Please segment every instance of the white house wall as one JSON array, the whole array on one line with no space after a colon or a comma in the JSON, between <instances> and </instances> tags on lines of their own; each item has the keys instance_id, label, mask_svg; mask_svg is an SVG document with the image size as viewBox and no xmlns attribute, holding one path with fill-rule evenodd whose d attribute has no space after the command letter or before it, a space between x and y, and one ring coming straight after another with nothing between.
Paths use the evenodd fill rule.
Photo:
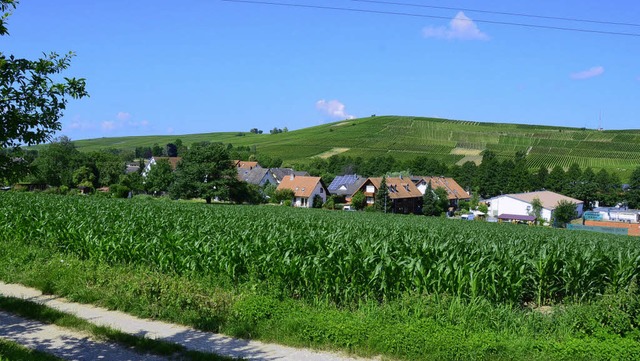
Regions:
<instances>
[{"instance_id":1,"label":"white house wall","mask_svg":"<svg viewBox=\"0 0 640 361\"><path fill-rule=\"evenodd\" d=\"M507 196L500 196L490 200L491 204L489 208L489 215L496 217L502 214L525 215L530 215L532 211L532 207L530 203ZM552 215L552 211L546 208L542 208L541 217L547 222L551 222ZM577 216L581 216L583 212L583 204L581 203L576 205Z\"/></svg>"},{"instance_id":2,"label":"white house wall","mask_svg":"<svg viewBox=\"0 0 640 361\"><path fill-rule=\"evenodd\" d=\"M489 211L490 215L497 217L502 214L529 215L530 209L526 209L531 206L529 203L509 197L505 196L501 196L491 199L491 205Z\"/></svg>"},{"instance_id":3,"label":"white house wall","mask_svg":"<svg viewBox=\"0 0 640 361\"><path fill-rule=\"evenodd\" d=\"M323 203L326 202L327 195L323 187L318 183L311 194L309 198L301 197L295 197L294 202L294 207L298 207L313 208L313 200L317 194L321 197Z\"/></svg>"}]
</instances>

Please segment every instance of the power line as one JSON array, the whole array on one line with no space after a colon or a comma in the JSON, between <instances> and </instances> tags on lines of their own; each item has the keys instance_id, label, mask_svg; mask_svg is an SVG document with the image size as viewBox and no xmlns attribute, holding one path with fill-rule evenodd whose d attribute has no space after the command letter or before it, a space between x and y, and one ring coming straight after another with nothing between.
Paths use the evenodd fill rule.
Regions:
<instances>
[{"instance_id":1,"label":"power line","mask_svg":"<svg viewBox=\"0 0 640 361\"><path fill-rule=\"evenodd\" d=\"M306 8L313 9L331 10L374 14L387 15L403 16L421 18L428 18L450 20L450 17L401 12L385 11L377 10L340 7L325 6L305 4L296 4L276 2L251 0L220 0L227 2L253 4L288 7ZM471 21L481 23L531 28L566 31L588 33L608 35L636 37L640 37L640 33L633 33L609 31L553 26L531 24L512 22L472 19L474 20L458 19L460 20Z\"/></svg>"},{"instance_id":2,"label":"power line","mask_svg":"<svg viewBox=\"0 0 640 361\"><path fill-rule=\"evenodd\" d=\"M450 10L472 12L490 14L513 16L541 19L556 20L578 22L598 24L640 27L640 24L634 23L617 22L597 20L549 16L537 15L521 13L507 12L503 12L466 8L460 8L440 6L416 4L409 3L385 1L367 0L350 0L355 2L391 5L422 8Z\"/></svg>"}]
</instances>

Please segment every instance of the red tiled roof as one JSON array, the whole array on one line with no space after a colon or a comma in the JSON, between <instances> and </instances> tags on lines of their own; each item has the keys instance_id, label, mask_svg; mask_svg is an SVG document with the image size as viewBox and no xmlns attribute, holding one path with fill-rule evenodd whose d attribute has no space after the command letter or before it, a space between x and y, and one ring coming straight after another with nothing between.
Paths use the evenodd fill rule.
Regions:
<instances>
[{"instance_id":1,"label":"red tiled roof","mask_svg":"<svg viewBox=\"0 0 640 361\"><path fill-rule=\"evenodd\" d=\"M389 198L393 199L414 198L421 198L422 196L421 192L417 188L413 182L408 178L386 178L386 184L389 191ZM377 178L369 178L360 188L360 190L366 189L366 185L370 182L378 191L382 180L381 176Z\"/></svg>"},{"instance_id":2,"label":"red tiled roof","mask_svg":"<svg viewBox=\"0 0 640 361\"><path fill-rule=\"evenodd\" d=\"M250 161L234 160L234 162L237 168L243 168L252 169L260 166L257 161Z\"/></svg>"},{"instance_id":3,"label":"red tiled roof","mask_svg":"<svg viewBox=\"0 0 640 361\"><path fill-rule=\"evenodd\" d=\"M280 184L278 185L277 190L285 189L289 189L293 190L296 197L302 197L309 198L316 187L320 181L322 187L324 187L321 182L321 177L297 176L293 177L287 176L282 179Z\"/></svg>"},{"instance_id":4,"label":"red tiled roof","mask_svg":"<svg viewBox=\"0 0 640 361\"><path fill-rule=\"evenodd\" d=\"M160 160L168 160L171 166L172 170L175 170L177 166L177 165L182 159L182 157L153 157L156 163L157 162Z\"/></svg>"},{"instance_id":5,"label":"red tiled roof","mask_svg":"<svg viewBox=\"0 0 640 361\"><path fill-rule=\"evenodd\" d=\"M423 177L424 182L428 184L429 181L431 181L432 189L442 188L446 190L448 195L448 200L457 199L469 199L470 195L452 178L446 177L432 177Z\"/></svg>"}]
</instances>

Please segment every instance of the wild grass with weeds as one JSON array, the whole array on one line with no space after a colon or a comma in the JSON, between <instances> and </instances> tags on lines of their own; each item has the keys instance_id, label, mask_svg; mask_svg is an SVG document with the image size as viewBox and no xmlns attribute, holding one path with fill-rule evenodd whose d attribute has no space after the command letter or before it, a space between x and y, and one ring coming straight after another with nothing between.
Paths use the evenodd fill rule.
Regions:
<instances>
[{"instance_id":1,"label":"wild grass with weeds","mask_svg":"<svg viewBox=\"0 0 640 361\"><path fill-rule=\"evenodd\" d=\"M13 342L2 339L0 339L0 361L63 361L63 359L57 357L40 351L30 349Z\"/></svg>"}]
</instances>

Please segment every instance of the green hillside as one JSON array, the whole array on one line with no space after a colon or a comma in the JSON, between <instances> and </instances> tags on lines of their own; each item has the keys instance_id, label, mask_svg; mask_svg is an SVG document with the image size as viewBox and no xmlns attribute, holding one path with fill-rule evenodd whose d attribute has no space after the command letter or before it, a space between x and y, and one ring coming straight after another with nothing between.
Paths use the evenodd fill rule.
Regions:
<instances>
[{"instance_id":1,"label":"green hillside","mask_svg":"<svg viewBox=\"0 0 640 361\"><path fill-rule=\"evenodd\" d=\"M204 140L247 146L255 146L258 152L283 159L286 164L306 161L311 157L338 154L356 157L368 157L382 155L391 155L400 159L408 159L424 155L452 164L460 164L468 160L479 161L483 150L490 149L503 159L512 158L516 151L522 150L527 152L530 166L535 169L543 165L551 167L559 164L565 168L575 162L583 168L590 167L597 169L603 168L625 175L640 164L640 130L601 131L575 128L447 120L443 119L397 116L378 116L326 124L280 134L224 133L213 133L186 135L125 137L82 140L76 142L77 147L84 152L108 147L133 149L137 146L150 146L156 143L163 145L179 138L186 144Z\"/></svg>"}]
</instances>

